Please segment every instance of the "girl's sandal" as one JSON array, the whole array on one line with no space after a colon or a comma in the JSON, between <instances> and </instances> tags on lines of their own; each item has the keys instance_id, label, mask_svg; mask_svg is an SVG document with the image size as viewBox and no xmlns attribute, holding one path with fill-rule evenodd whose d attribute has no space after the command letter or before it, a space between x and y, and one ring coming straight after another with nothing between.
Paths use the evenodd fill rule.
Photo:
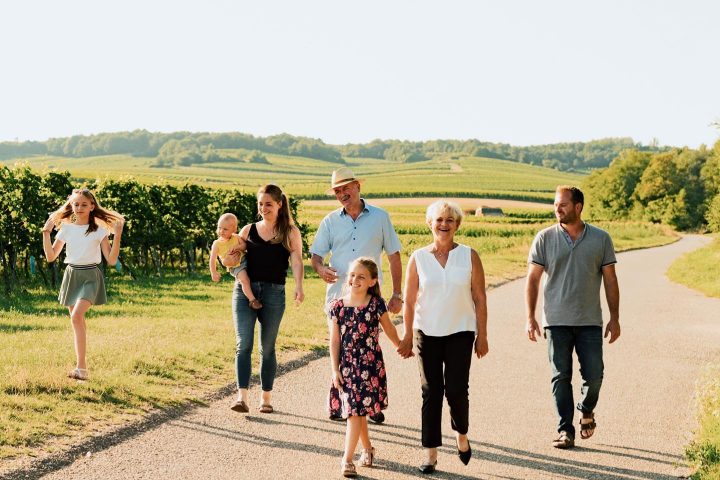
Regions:
<instances>
[{"instance_id":1,"label":"girl's sandal","mask_svg":"<svg viewBox=\"0 0 720 480\"><path fill-rule=\"evenodd\" d=\"M69 372L68 375L69 378L84 381L88 380L88 376L87 369L74 368L74 369Z\"/></svg>"},{"instance_id":2,"label":"girl's sandal","mask_svg":"<svg viewBox=\"0 0 720 480\"><path fill-rule=\"evenodd\" d=\"M249 302L250 307L253 309L258 310L262 308L263 306L261 302L257 299L255 298Z\"/></svg>"},{"instance_id":3,"label":"girl's sandal","mask_svg":"<svg viewBox=\"0 0 720 480\"><path fill-rule=\"evenodd\" d=\"M372 467L373 465L374 456L375 450L372 446L369 450L363 449L359 461L361 466L366 467Z\"/></svg>"},{"instance_id":4,"label":"girl's sandal","mask_svg":"<svg viewBox=\"0 0 720 480\"><path fill-rule=\"evenodd\" d=\"M341 464L341 475L346 478L353 478L357 476L357 473L355 465L351 462L346 462L342 461Z\"/></svg>"}]
</instances>

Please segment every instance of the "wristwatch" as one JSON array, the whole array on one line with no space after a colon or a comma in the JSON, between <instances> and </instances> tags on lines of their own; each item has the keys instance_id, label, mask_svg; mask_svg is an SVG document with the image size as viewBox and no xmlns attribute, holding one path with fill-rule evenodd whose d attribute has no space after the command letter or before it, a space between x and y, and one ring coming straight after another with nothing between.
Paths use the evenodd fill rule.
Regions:
<instances>
[{"instance_id":1,"label":"wristwatch","mask_svg":"<svg viewBox=\"0 0 720 480\"><path fill-rule=\"evenodd\" d=\"M391 299L397 299L401 301L401 303L404 303L401 293L393 293Z\"/></svg>"}]
</instances>

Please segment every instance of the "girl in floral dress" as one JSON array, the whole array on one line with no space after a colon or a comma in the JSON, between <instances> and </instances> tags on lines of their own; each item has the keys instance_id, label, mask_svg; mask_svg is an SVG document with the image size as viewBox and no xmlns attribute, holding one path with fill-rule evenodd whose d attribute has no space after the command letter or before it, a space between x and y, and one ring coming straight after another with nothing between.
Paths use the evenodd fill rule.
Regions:
<instances>
[{"instance_id":1,"label":"girl in floral dress","mask_svg":"<svg viewBox=\"0 0 720 480\"><path fill-rule=\"evenodd\" d=\"M347 418L344 454L341 463L341 474L346 477L353 477L357 475L353 459L359 438L363 448L360 459L360 466L371 467L374 459L374 450L369 439L367 415L375 415L388 407L386 371L379 340L380 324L396 349L399 344L399 338L395 327L390 320L385 303L381 296L378 281L378 266L370 257L361 257L351 263L347 276L346 294L332 303L330 307L330 345L332 373L332 385L329 397L330 414Z\"/></svg>"}]
</instances>

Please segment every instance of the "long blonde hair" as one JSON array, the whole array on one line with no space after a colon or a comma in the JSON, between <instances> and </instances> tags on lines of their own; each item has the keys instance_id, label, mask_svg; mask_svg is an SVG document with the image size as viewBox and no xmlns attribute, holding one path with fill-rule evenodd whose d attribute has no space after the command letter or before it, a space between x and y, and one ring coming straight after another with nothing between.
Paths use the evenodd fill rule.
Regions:
<instances>
[{"instance_id":1,"label":"long blonde hair","mask_svg":"<svg viewBox=\"0 0 720 480\"><path fill-rule=\"evenodd\" d=\"M274 184L267 184L258 190L257 196L259 197L264 194L270 195L273 200L281 204L278 215L275 227L276 233L276 237L273 243L281 243L288 251L292 250L291 243L291 232L295 224L292 218L290 210L289 202L287 197L280 187Z\"/></svg>"},{"instance_id":2,"label":"long blonde hair","mask_svg":"<svg viewBox=\"0 0 720 480\"><path fill-rule=\"evenodd\" d=\"M88 227L86 235L98 229L98 220L108 228L111 228L121 216L117 213L106 209L101 206L92 192L88 188L73 189L71 193L67 198L66 202L57 210L50 215L50 217L56 226L67 221L74 222L71 201L73 195L79 194L88 199L94 205L94 209L90 211L89 216Z\"/></svg>"}]
</instances>

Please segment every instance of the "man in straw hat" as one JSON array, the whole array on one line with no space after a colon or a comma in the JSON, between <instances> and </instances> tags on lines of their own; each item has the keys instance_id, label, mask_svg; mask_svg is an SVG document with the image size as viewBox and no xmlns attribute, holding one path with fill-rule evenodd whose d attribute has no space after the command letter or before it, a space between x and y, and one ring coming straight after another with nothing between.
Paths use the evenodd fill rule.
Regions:
<instances>
[{"instance_id":1,"label":"man in straw hat","mask_svg":"<svg viewBox=\"0 0 720 480\"><path fill-rule=\"evenodd\" d=\"M326 305L331 301L342 296L342 289L346 279L346 273L349 263L359 257L366 256L373 258L377 264L381 266L381 256L384 249L388 258L393 287L393 293L387 305L391 313L398 313L402 306L402 267L400 253L401 244L386 210L367 204L360 196L360 191L362 179L356 177L350 168L342 167L333 171L331 179L331 188L325 193L336 196L342 207L328 214L321 222L310 250L312 254L312 265L322 280L327 283L326 298ZM384 421L383 412L369 418L377 423ZM329 265L324 265L324 258L330 253ZM378 277L382 283L382 271Z\"/></svg>"}]
</instances>

